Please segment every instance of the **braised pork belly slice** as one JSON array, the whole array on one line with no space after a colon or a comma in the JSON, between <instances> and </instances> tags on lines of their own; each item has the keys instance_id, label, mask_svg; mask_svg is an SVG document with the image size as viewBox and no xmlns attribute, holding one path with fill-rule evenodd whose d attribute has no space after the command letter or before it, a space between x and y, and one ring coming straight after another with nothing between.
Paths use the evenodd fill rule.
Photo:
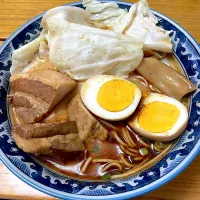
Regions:
<instances>
[{"instance_id":1,"label":"braised pork belly slice","mask_svg":"<svg viewBox=\"0 0 200 200\"><path fill-rule=\"evenodd\" d=\"M34 123L41 120L41 119L45 113L47 113L50 106L49 103L46 102L30 94L25 93L21 92L16 92L15 94L11 95L8 96L8 100L9 104L15 108L15 112L18 118L25 123Z\"/></svg>"},{"instance_id":2,"label":"braised pork belly slice","mask_svg":"<svg viewBox=\"0 0 200 200\"><path fill-rule=\"evenodd\" d=\"M55 150L59 150L65 153L70 152L81 152L85 150L85 147L82 141L80 140L77 127L76 122L70 121L62 121L64 122L44 123L37 123L32 125L28 124L25 124L13 127L12 132L12 136L16 143L18 147L22 149L23 151L37 155L45 155L50 154Z\"/></svg>"},{"instance_id":3,"label":"braised pork belly slice","mask_svg":"<svg viewBox=\"0 0 200 200\"><path fill-rule=\"evenodd\" d=\"M97 137L101 140L106 140L108 134L108 130L91 114L83 104L81 99L80 96L81 95L76 95L76 96L72 98L68 105L68 111L69 119L72 121L76 121L79 133L79 136L81 140L86 140L90 137L93 136Z\"/></svg>"},{"instance_id":4,"label":"braised pork belly slice","mask_svg":"<svg viewBox=\"0 0 200 200\"><path fill-rule=\"evenodd\" d=\"M66 75L55 71L47 70L40 71L36 71L27 73L22 73L11 76L10 81L12 90L14 94L8 96L8 101L10 105L14 107L17 115L22 122L26 124L32 124L38 122L60 102L70 91L76 87L76 82Z\"/></svg>"}]
</instances>

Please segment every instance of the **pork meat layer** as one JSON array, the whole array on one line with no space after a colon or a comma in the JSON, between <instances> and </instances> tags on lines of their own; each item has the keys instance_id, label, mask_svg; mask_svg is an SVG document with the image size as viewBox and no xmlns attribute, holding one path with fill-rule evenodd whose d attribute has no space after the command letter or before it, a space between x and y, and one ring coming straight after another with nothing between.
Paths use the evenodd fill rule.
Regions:
<instances>
[{"instance_id":1,"label":"pork meat layer","mask_svg":"<svg viewBox=\"0 0 200 200\"><path fill-rule=\"evenodd\" d=\"M76 123L77 122L69 121L62 121L64 122L45 123L27 124L20 125L13 127L12 132L12 136L16 143L18 147L22 149L23 151L37 155L46 155L50 154L55 150L59 150L65 153L72 152L81 152L85 150L85 147L82 141L79 137L78 130Z\"/></svg>"},{"instance_id":2,"label":"pork meat layer","mask_svg":"<svg viewBox=\"0 0 200 200\"><path fill-rule=\"evenodd\" d=\"M76 82L66 75L55 71L47 70L43 70L41 71L37 71L26 73L21 73L11 76L10 80L11 88L14 94L8 96L8 102L15 108L17 115L21 121L25 124L32 124L38 122L60 102L70 91L76 87Z\"/></svg>"},{"instance_id":3,"label":"pork meat layer","mask_svg":"<svg viewBox=\"0 0 200 200\"><path fill-rule=\"evenodd\" d=\"M78 129L80 139L84 141L85 140L89 139L92 136L96 136L100 139L102 140L106 140L108 133L108 131L84 106L80 97L80 95L76 95L76 96L72 98L68 105L68 111L69 119L72 121L76 121Z\"/></svg>"}]
</instances>

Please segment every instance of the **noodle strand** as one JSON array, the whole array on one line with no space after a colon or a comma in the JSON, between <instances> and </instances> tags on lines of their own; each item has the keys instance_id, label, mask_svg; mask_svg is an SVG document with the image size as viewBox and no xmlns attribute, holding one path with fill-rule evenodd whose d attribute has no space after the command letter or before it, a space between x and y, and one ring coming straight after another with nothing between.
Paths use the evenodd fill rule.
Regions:
<instances>
[{"instance_id":1,"label":"noodle strand","mask_svg":"<svg viewBox=\"0 0 200 200\"><path fill-rule=\"evenodd\" d=\"M134 174L140 171L141 170L143 170L152 165L156 162L160 160L170 149L172 146L172 144L170 144L167 148L163 150L160 154L152 159L150 155L147 157L139 164L127 171L123 173L115 175L111 175L111 179L124 178Z\"/></svg>"},{"instance_id":2,"label":"noodle strand","mask_svg":"<svg viewBox=\"0 0 200 200\"><path fill-rule=\"evenodd\" d=\"M127 148L128 151L135 153L140 155L140 154L139 150L131 148Z\"/></svg>"},{"instance_id":3,"label":"noodle strand","mask_svg":"<svg viewBox=\"0 0 200 200\"><path fill-rule=\"evenodd\" d=\"M138 154L135 154L127 150L123 145L119 145L122 151L126 154L130 156L137 157L138 157Z\"/></svg>"},{"instance_id":4,"label":"noodle strand","mask_svg":"<svg viewBox=\"0 0 200 200\"><path fill-rule=\"evenodd\" d=\"M89 165L92 160L92 159L91 155L90 158L89 156L85 162L84 161L83 167L80 168L80 170L82 173L86 173L85 172L87 169Z\"/></svg>"},{"instance_id":5,"label":"noodle strand","mask_svg":"<svg viewBox=\"0 0 200 200\"><path fill-rule=\"evenodd\" d=\"M118 160L108 159L93 159L93 161L91 162L98 163L112 163L116 162L117 163L122 163Z\"/></svg>"},{"instance_id":6,"label":"noodle strand","mask_svg":"<svg viewBox=\"0 0 200 200\"><path fill-rule=\"evenodd\" d=\"M122 135L123 135L125 140L128 144L128 146L133 147L127 135L126 128L123 127L122 130Z\"/></svg>"},{"instance_id":7,"label":"noodle strand","mask_svg":"<svg viewBox=\"0 0 200 200\"><path fill-rule=\"evenodd\" d=\"M109 168L116 166L121 172L122 170L122 165L116 162L117 163L110 163L106 165L102 168L102 173L106 172Z\"/></svg>"},{"instance_id":8,"label":"noodle strand","mask_svg":"<svg viewBox=\"0 0 200 200\"><path fill-rule=\"evenodd\" d=\"M111 131L114 137L118 142L120 144L124 146L128 146L126 143L121 140L115 131Z\"/></svg>"},{"instance_id":9,"label":"noodle strand","mask_svg":"<svg viewBox=\"0 0 200 200\"><path fill-rule=\"evenodd\" d=\"M150 145L145 142L141 139L138 141L146 147L150 148Z\"/></svg>"},{"instance_id":10,"label":"noodle strand","mask_svg":"<svg viewBox=\"0 0 200 200\"><path fill-rule=\"evenodd\" d=\"M145 163L150 160L150 154L149 156L145 158L142 162L137 165L137 167L139 167L143 165Z\"/></svg>"},{"instance_id":11,"label":"noodle strand","mask_svg":"<svg viewBox=\"0 0 200 200\"><path fill-rule=\"evenodd\" d=\"M135 165L127 161L125 157L124 158L124 154L121 153L119 156L123 164L128 167L134 167Z\"/></svg>"},{"instance_id":12,"label":"noodle strand","mask_svg":"<svg viewBox=\"0 0 200 200\"><path fill-rule=\"evenodd\" d=\"M134 157L134 160L137 161L143 160L143 157L139 156L141 157Z\"/></svg>"},{"instance_id":13,"label":"noodle strand","mask_svg":"<svg viewBox=\"0 0 200 200\"><path fill-rule=\"evenodd\" d=\"M125 128L125 130L127 134L127 136L129 140L132 145L132 147L136 147L137 146L132 139L129 132L127 128Z\"/></svg>"}]
</instances>

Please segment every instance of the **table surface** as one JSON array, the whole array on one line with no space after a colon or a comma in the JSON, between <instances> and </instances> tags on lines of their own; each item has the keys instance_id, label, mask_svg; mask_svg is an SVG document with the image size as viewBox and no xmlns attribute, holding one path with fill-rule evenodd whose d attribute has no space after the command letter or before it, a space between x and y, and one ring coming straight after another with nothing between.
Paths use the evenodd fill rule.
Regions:
<instances>
[{"instance_id":1,"label":"table surface","mask_svg":"<svg viewBox=\"0 0 200 200\"><path fill-rule=\"evenodd\" d=\"M53 7L71 2L71 0L9 0L0 0L0 46L11 33L28 20L37 15ZM185 171L172 181L159 189L136 199L141 200L200 200L200 154ZM148 0L149 6L153 9L163 13L177 22L182 26L200 43L200 28L199 24L200 18L200 0ZM4 165L0 163L0 198L13 199L55 199L34 189L24 183L12 174Z\"/></svg>"}]
</instances>

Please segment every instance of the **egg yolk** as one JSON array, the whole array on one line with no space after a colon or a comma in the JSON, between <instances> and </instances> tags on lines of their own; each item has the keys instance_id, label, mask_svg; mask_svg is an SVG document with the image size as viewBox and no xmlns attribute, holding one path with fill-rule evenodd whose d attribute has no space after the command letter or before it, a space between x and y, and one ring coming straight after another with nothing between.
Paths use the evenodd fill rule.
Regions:
<instances>
[{"instance_id":1,"label":"egg yolk","mask_svg":"<svg viewBox=\"0 0 200 200\"><path fill-rule=\"evenodd\" d=\"M113 79L115 80L111 80L103 84L98 91L97 100L100 106L105 109L112 112L115 112L123 110L129 106L132 102L134 98L135 89L135 85L126 81L117 79Z\"/></svg>"},{"instance_id":2,"label":"egg yolk","mask_svg":"<svg viewBox=\"0 0 200 200\"><path fill-rule=\"evenodd\" d=\"M146 105L140 113L138 118L138 122L139 126L145 130L150 132L159 133L167 131L171 129L175 124L179 117L180 113L179 109L174 105L168 103L156 101Z\"/></svg>"}]
</instances>

